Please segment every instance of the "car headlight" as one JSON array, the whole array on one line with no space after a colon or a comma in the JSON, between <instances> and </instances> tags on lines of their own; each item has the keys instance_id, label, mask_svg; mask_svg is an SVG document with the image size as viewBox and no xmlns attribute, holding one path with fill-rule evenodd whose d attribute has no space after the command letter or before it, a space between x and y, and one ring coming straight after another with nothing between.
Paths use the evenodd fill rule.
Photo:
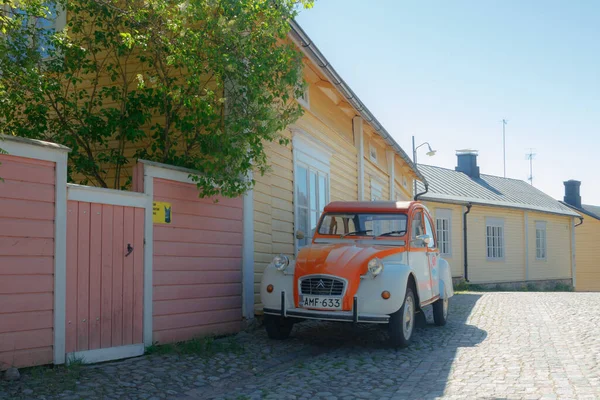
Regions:
<instances>
[{"instance_id":1,"label":"car headlight","mask_svg":"<svg viewBox=\"0 0 600 400\"><path fill-rule=\"evenodd\" d=\"M383 270L384 268L383 262L378 258L372 258L368 263L368 270L370 274L374 277L378 276Z\"/></svg>"},{"instance_id":2,"label":"car headlight","mask_svg":"<svg viewBox=\"0 0 600 400\"><path fill-rule=\"evenodd\" d=\"M289 264L289 258L286 256L281 254L276 256L275 256L273 260L273 263L276 269L280 271L284 271L287 267Z\"/></svg>"}]
</instances>

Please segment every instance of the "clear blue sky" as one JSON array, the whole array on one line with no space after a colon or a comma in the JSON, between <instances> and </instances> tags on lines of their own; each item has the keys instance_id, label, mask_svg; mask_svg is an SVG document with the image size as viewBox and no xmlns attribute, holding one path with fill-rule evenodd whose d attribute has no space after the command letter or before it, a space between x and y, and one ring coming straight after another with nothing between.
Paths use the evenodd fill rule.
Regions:
<instances>
[{"instance_id":1,"label":"clear blue sky","mask_svg":"<svg viewBox=\"0 0 600 400\"><path fill-rule=\"evenodd\" d=\"M598 171L600 140L600 1L513 0L501 1L433 1L429 2L386 0L317 0L313 9L303 11L297 20L336 69L407 153L411 154L411 135L416 135L417 144L427 140L438 153L433 157L427 157L423 148L419 150L418 162L453 168L456 162L455 149L471 148L479 150L479 164L482 173L503 176L501 118L507 118L507 177L526 180L529 174L529 163L524 155L533 147L536 154L533 167L534 185L555 198L562 199L564 191L562 181L569 179L581 180L583 203L600 205L600 175Z\"/></svg>"}]
</instances>

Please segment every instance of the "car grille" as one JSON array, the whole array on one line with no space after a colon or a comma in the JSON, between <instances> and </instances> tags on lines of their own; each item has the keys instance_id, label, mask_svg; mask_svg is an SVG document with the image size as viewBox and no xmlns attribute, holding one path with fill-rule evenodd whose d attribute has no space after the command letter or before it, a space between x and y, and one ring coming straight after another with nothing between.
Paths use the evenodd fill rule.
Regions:
<instances>
[{"instance_id":1,"label":"car grille","mask_svg":"<svg viewBox=\"0 0 600 400\"><path fill-rule=\"evenodd\" d=\"M344 289L344 281L340 280L341 279L312 277L301 280L301 294L306 295L323 295L342 296Z\"/></svg>"}]
</instances>

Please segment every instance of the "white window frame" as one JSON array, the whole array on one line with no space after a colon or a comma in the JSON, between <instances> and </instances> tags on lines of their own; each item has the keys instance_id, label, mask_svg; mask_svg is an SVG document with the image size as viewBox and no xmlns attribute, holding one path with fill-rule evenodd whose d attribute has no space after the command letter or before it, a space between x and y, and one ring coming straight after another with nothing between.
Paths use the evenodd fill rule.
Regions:
<instances>
[{"instance_id":1,"label":"white window frame","mask_svg":"<svg viewBox=\"0 0 600 400\"><path fill-rule=\"evenodd\" d=\"M293 189L293 196L294 224L293 233L295 254L299 251L298 241L295 235L299 225L299 214L297 211L299 206L298 195L296 190L297 172L298 165L308 169L308 178L311 170L317 173L317 182L319 175L326 175L326 185L325 204L323 207L330 202L330 187L331 183L330 162L332 156L334 152L331 148L307 133L300 129L294 127L289 129L292 133L292 138L293 172L294 176ZM310 232L304 232L305 237L309 239ZM309 211L309 220L310 218L310 209Z\"/></svg>"},{"instance_id":2,"label":"white window frame","mask_svg":"<svg viewBox=\"0 0 600 400\"><path fill-rule=\"evenodd\" d=\"M485 243L486 259L489 261L501 261L505 260L506 250L504 220L501 218L494 218L486 217Z\"/></svg>"},{"instance_id":3,"label":"white window frame","mask_svg":"<svg viewBox=\"0 0 600 400\"><path fill-rule=\"evenodd\" d=\"M298 97L297 99L298 103L307 109L310 110L310 97L309 86L307 85L302 95L303 96Z\"/></svg>"},{"instance_id":4,"label":"white window frame","mask_svg":"<svg viewBox=\"0 0 600 400\"><path fill-rule=\"evenodd\" d=\"M369 144L369 157L370 161L376 164L378 163L378 155L376 147L371 144Z\"/></svg>"},{"instance_id":5,"label":"white window frame","mask_svg":"<svg viewBox=\"0 0 600 400\"><path fill-rule=\"evenodd\" d=\"M51 27L55 32L59 32L63 30L66 26L67 19L66 16L66 11L62 5L55 2L51 2L55 7L55 11L56 15L54 16L53 23ZM5 11L10 11L9 7L7 5L3 6ZM46 55L43 59L44 60L51 58Z\"/></svg>"},{"instance_id":6,"label":"white window frame","mask_svg":"<svg viewBox=\"0 0 600 400\"><path fill-rule=\"evenodd\" d=\"M437 236L437 243L440 254L448 257L452 256L452 210L448 209L435 209L435 224ZM444 221L447 229L443 229ZM439 228L441 223L442 229Z\"/></svg>"},{"instance_id":7,"label":"white window frame","mask_svg":"<svg viewBox=\"0 0 600 400\"><path fill-rule=\"evenodd\" d=\"M545 221L535 221L536 235L536 260L541 260L539 261L547 260L547 249L548 251L547 242L547 225Z\"/></svg>"}]
</instances>

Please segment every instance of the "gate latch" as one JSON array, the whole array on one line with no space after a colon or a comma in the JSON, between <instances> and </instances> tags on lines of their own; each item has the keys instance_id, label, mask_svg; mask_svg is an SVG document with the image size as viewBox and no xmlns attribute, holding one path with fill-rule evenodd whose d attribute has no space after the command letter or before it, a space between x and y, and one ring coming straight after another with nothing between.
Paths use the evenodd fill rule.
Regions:
<instances>
[{"instance_id":1,"label":"gate latch","mask_svg":"<svg viewBox=\"0 0 600 400\"><path fill-rule=\"evenodd\" d=\"M130 243L128 243L127 246L127 252L125 256L126 257L130 255L133 251L134 250Z\"/></svg>"}]
</instances>

